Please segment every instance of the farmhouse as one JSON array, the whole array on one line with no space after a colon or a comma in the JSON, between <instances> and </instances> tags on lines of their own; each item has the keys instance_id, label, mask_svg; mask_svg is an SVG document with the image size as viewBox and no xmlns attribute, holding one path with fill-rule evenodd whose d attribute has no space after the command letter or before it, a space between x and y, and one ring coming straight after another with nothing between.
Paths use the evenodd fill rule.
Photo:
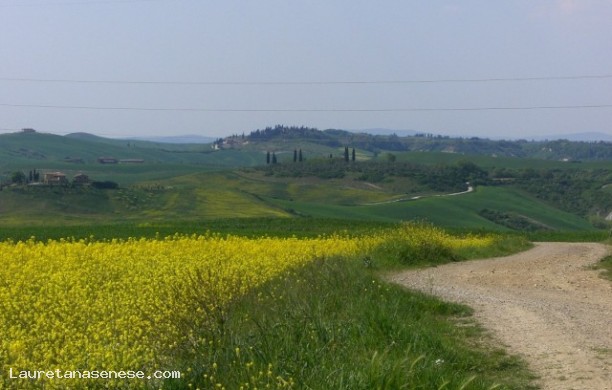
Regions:
<instances>
[{"instance_id":1,"label":"farmhouse","mask_svg":"<svg viewBox=\"0 0 612 390\"><path fill-rule=\"evenodd\" d=\"M43 182L44 184L53 185L58 185L67 184L68 182L66 178L66 175L60 172L52 172L48 173L45 173L43 177Z\"/></svg>"}]
</instances>

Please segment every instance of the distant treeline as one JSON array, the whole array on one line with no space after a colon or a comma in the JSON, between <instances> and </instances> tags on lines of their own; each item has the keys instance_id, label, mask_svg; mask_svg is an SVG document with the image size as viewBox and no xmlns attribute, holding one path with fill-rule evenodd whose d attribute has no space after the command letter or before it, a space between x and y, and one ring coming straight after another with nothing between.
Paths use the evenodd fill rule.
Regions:
<instances>
[{"instance_id":1,"label":"distant treeline","mask_svg":"<svg viewBox=\"0 0 612 390\"><path fill-rule=\"evenodd\" d=\"M446 192L463 191L466 187L466 182L477 182L487 177L487 172L470 162L462 161L453 165L423 165L405 162L375 161L354 161L348 162L343 159L326 159L322 158L305 161L297 164L292 163L274 164L259 167L267 176L288 177L316 177L322 179L338 179L348 177L360 181L366 181L372 183L377 183L395 178L404 178L411 179L417 188L415 191L435 191Z\"/></svg>"},{"instance_id":2,"label":"distant treeline","mask_svg":"<svg viewBox=\"0 0 612 390\"><path fill-rule=\"evenodd\" d=\"M492 140L475 137L469 138L453 138L446 136L437 136L430 134L418 134L414 136L380 135L375 135L363 133L355 133L343 130L329 129L322 131L315 128L277 125L252 131L246 138L251 142L267 142L277 140L303 140L334 148L345 146L353 147L375 153L385 151L413 151L450 152L468 154L561 160L565 159L574 161L587 160L612 160L612 143L603 141L595 142L581 142L564 140L544 141L512 140Z\"/></svg>"}]
</instances>

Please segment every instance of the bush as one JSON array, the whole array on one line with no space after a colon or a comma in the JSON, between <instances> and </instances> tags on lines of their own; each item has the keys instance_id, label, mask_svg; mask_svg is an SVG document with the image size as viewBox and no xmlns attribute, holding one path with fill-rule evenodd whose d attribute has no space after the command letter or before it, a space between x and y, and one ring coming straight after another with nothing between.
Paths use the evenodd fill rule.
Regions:
<instances>
[{"instance_id":1,"label":"bush","mask_svg":"<svg viewBox=\"0 0 612 390\"><path fill-rule=\"evenodd\" d=\"M99 189L118 189L119 187L118 183L111 181L93 181L91 184L92 187Z\"/></svg>"}]
</instances>

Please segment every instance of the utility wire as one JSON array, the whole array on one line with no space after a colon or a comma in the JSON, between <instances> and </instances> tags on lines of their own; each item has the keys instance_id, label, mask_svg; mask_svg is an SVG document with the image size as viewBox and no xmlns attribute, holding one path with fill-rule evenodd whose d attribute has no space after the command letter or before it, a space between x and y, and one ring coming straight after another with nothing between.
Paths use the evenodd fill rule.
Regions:
<instances>
[{"instance_id":1,"label":"utility wire","mask_svg":"<svg viewBox=\"0 0 612 390\"><path fill-rule=\"evenodd\" d=\"M500 82L518 82L551 81L590 80L612 79L612 74L604 74L602 75L549 76L535 77L490 78L439 79L391 80L349 80L343 81L339 80L319 81L175 81L131 80L98 80L76 79L54 79L32 78L20 78L0 77L0 81L9 82L86 84L134 85L198 85L221 86L267 86L326 85L381 85L404 84L429 84L452 83L477 83Z\"/></svg>"},{"instance_id":2,"label":"utility wire","mask_svg":"<svg viewBox=\"0 0 612 390\"><path fill-rule=\"evenodd\" d=\"M553 110L576 109L591 109L612 108L612 104L579 105L539 106L523 106L505 107L501 106L493 107L459 107L437 108L392 108L370 109L349 108L347 109L300 109L296 108L282 109L271 108L267 109L202 108L160 107L131 107L109 106L87 106L63 105L14 104L0 103L0 107L27 108L56 109L95 110L134 111L200 112L442 112L465 111L504 111L527 110Z\"/></svg>"}]
</instances>

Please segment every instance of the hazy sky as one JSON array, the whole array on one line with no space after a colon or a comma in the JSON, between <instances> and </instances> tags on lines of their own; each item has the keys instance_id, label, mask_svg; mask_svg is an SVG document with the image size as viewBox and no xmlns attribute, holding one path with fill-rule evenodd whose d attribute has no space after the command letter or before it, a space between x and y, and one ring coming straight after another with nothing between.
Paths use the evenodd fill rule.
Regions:
<instances>
[{"instance_id":1,"label":"hazy sky","mask_svg":"<svg viewBox=\"0 0 612 390\"><path fill-rule=\"evenodd\" d=\"M409 129L447 135L528 138L543 134L562 134L593 131L612 134L612 0L447 0L396 1L327 0L297 1L283 0L0 0L0 133L28 127L59 134L82 131L111 136L173 135L192 134L222 136L277 124L348 129L380 128Z\"/></svg>"}]
</instances>

